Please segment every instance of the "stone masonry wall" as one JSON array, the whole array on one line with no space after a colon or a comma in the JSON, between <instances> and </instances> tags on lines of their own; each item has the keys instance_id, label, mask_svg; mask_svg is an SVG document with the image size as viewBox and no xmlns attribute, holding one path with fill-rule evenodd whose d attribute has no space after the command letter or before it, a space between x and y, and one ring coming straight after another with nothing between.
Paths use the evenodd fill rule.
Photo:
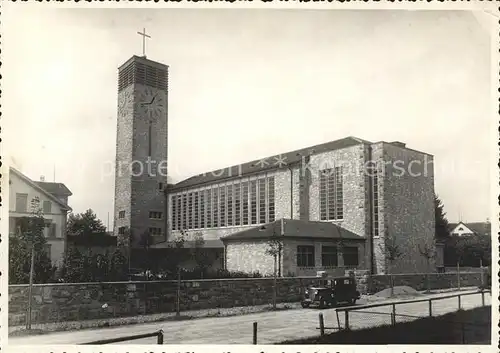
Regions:
<instances>
[{"instance_id":1,"label":"stone masonry wall","mask_svg":"<svg viewBox=\"0 0 500 353\"><path fill-rule=\"evenodd\" d=\"M258 272L264 276L272 275L274 271L274 260L272 256L265 253L268 248L267 240L255 240L253 241L232 241L227 244L226 255L226 269L230 271L239 271L249 273Z\"/></svg>"},{"instance_id":2,"label":"stone masonry wall","mask_svg":"<svg viewBox=\"0 0 500 353\"><path fill-rule=\"evenodd\" d=\"M379 174L379 236L374 239L374 249L377 266L377 273L384 273L388 271L395 273L420 273L432 271L436 268L432 262L429 269L426 261L418 249L426 244L433 246L434 242L435 222L434 217L434 178L432 160L432 156L419 152L382 142L373 145L373 160L380 163L378 168ZM384 264L384 237L387 232L393 238L403 253L393 266L392 272L389 268L389 264Z\"/></svg>"},{"instance_id":3,"label":"stone masonry wall","mask_svg":"<svg viewBox=\"0 0 500 353\"><path fill-rule=\"evenodd\" d=\"M33 309L32 316L34 324L54 322L114 318L166 312L175 312L177 285L176 281L151 282L128 282L33 285ZM271 304L273 295L273 277L268 278L250 279L194 280L181 282L180 299L180 311L205 309L228 308L238 306L245 306ZM28 293L28 285L11 285L8 290L9 298L9 326L25 325ZM301 300L304 288L317 280L310 277L297 277L293 278L277 278L277 302L296 302ZM451 288L457 286L457 274L431 274L432 288ZM410 285L417 289L424 290L425 275L396 276L396 285ZM389 276L367 277L371 293L388 287ZM480 273L463 273L461 277L461 287L480 285ZM358 289L364 294L364 286L359 284Z\"/></svg>"}]
</instances>

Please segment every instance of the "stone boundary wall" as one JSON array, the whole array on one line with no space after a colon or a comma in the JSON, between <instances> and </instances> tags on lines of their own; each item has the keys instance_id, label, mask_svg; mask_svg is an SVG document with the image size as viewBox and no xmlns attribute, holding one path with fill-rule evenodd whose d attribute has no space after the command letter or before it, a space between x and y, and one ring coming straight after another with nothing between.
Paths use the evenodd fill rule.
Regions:
<instances>
[{"instance_id":1,"label":"stone boundary wall","mask_svg":"<svg viewBox=\"0 0 500 353\"><path fill-rule=\"evenodd\" d=\"M37 285L33 285L33 299L32 324L126 317L159 313L175 312L177 304L177 281L150 281L146 282L84 283L68 284L62 283ZM181 281L179 311L225 308L271 304L273 299L273 278L243 278L241 279L197 280ZM296 302L301 300L304 288L317 281L315 277L293 277L277 279L277 303ZM28 285L9 285L9 326L25 325L28 299ZM390 276L367 276L364 280L366 285L357 286L362 293L389 288ZM425 290L425 274L394 276L396 285L408 285L418 290ZM432 288L451 288L456 287L457 274L431 274ZM479 273L463 273L461 277L461 286L478 286L481 282Z\"/></svg>"}]
</instances>

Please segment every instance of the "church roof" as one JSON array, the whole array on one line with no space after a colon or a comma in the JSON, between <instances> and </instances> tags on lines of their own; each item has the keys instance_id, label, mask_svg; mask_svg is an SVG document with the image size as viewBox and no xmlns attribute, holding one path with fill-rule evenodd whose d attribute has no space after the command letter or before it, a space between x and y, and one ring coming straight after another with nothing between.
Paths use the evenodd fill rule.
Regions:
<instances>
[{"instance_id":1,"label":"church roof","mask_svg":"<svg viewBox=\"0 0 500 353\"><path fill-rule=\"evenodd\" d=\"M348 137L341 139L281 154L275 155L245 163L228 167L221 169L197 175L184 180L174 185L167 190L170 192L199 185L252 174L256 173L284 168L290 165L300 163L303 157L316 154L345 148L361 144L369 144L370 142L354 137Z\"/></svg>"},{"instance_id":2,"label":"church roof","mask_svg":"<svg viewBox=\"0 0 500 353\"><path fill-rule=\"evenodd\" d=\"M283 232L281 228L281 219L268 224L244 230L221 238L222 242L230 241L260 239L269 239L274 236L282 236L286 238L299 238L322 239L337 239L364 240L366 239L348 230L330 222L308 221L293 219L283 219Z\"/></svg>"}]
</instances>

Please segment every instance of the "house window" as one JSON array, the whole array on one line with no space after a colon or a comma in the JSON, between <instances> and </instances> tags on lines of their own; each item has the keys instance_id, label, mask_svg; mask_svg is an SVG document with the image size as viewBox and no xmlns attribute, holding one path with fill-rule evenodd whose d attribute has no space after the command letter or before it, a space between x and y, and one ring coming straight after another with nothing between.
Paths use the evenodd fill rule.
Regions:
<instances>
[{"instance_id":1,"label":"house window","mask_svg":"<svg viewBox=\"0 0 500 353\"><path fill-rule=\"evenodd\" d=\"M234 214L233 211L233 185L227 185L227 224L228 226L232 226L234 224L233 219Z\"/></svg>"},{"instance_id":2,"label":"house window","mask_svg":"<svg viewBox=\"0 0 500 353\"><path fill-rule=\"evenodd\" d=\"M346 246L344 247L343 248L343 252L344 266L354 267L359 265L358 252L358 247Z\"/></svg>"},{"instance_id":3,"label":"house window","mask_svg":"<svg viewBox=\"0 0 500 353\"><path fill-rule=\"evenodd\" d=\"M27 202L28 194L16 193L16 212L27 212Z\"/></svg>"},{"instance_id":4,"label":"house window","mask_svg":"<svg viewBox=\"0 0 500 353\"><path fill-rule=\"evenodd\" d=\"M250 182L250 190L251 210L251 224L257 224L257 185L255 180Z\"/></svg>"},{"instance_id":5,"label":"house window","mask_svg":"<svg viewBox=\"0 0 500 353\"><path fill-rule=\"evenodd\" d=\"M150 227L149 230L149 234L152 236L158 236L162 234L162 229L157 227Z\"/></svg>"},{"instance_id":6,"label":"house window","mask_svg":"<svg viewBox=\"0 0 500 353\"><path fill-rule=\"evenodd\" d=\"M274 177L270 177L267 179L268 185L268 197L269 201L268 206L268 221L270 222L274 222L275 220L275 190Z\"/></svg>"},{"instance_id":7,"label":"house window","mask_svg":"<svg viewBox=\"0 0 500 353\"><path fill-rule=\"evenodd\" d=\"M152 219L161 219L162 217L162 212L152 211L150 211L149 214L149 218Z\"/></svg>"},{"instance_id":8,"label":"house window","mask_svg":"<svg viewBox=\"0 0 500 353\"><path fill-rule=\"evenodd\" d=\"M338 251L336 246L322 246L322 266L325 267L337 267L338 265Z\"/></svg>"},{"instance_id":9,"label":"house window","mask_svg":"<svg viewBox=\"0 0 500 353\"><path fill-rule=\"evenodd\" d=\"M118 218L121 219L125 218L125 211L119 211L119 213Z\"/></svg>"},{"instance_id":10,"label":"house window","mask_svg":"<svg viewBox=\"0 0 500 353\"><path fill-rule=\"evenodd\" d=\"M239 182L234 185L234 189L235 209L235 221L234 225L237 226L241 225L241 185Z\"/></svg>"},{"instance_id":11,"label":"house window","mask_svg":"<svg viewBox=\"0 0 500 353\"><path fill-rule=\"evenodd\" d=\"M51 201L43 201L43 213L47 214L50 213L51 213L51 208L52 204Z\"/></svg>"},{"instance_id":12,"label":"house window","mask_svg":"<svg viewBox=\"0 0 500 353\"><path fill-rule=\"evenodd\" d=\"M218 215L219 215L218 211L218 207L219 197L218 198L219 188L217 187L216 186L213 190L213 223L214 227L218 227L219 222L218 221Z\"/></svg>"},{"instance_id":13,"label":"house window","mask_svg":"<svg viewBox=\"0 0 500 353\"><path fill-rule=\"evenodd\" d=\"M300 267L314 267L315 265L314 246L310 246L300 245L301 246L297 246L297 266Z\"/></svg>"},{"instance_id":14,"label":"house window","mask_svg":"<svg viewBox=\"0 0 500 353\"><path fill-rule=\"evenodd\" d=\"M249 204L248 206L249 200L249 184L246 180L245 182L242 182L242 225L248 225L249 223Z\"/></svg>"},{"instance_id":15,"label":"house window","mask_svg":"<svg viewBox=\"0 0 500 353\"><path fill-rule=\"evenodd\" d=\"M205 199L206 189L205 191L201 191L199 192L200 204L200 222L199 227L201 228L205 228Z\"/></svg>"},{"instance_id":16,"label":"house window","mask_svg":"<svg viewBox=\"0 0 500 353\"><path fill-rule=\"evenodd\" d=\"M338 220L343 219L343 167L334 167L336 168L322 170L320 174L320 220Z\"/></svg>"},{"instance_id":17,"label":"house window","mask_svg":"<svg viewBox=\"0 0 500 353\"><path fill-rule=\"evenodd\" d=\"M119 227L118 230L119 235L124 235L125 233L125 231L126 227Z\"/></svg>"},{"instance_id":18,"label":"house window","mask_svg":"<svg viewBox=\"0 0 500 353\"><path fill-rule=\"evenodd\" d=\"M373 181L373 188L372 186L373 192L372 198L373 200L373 235L375 236L379 236L379 204L378 183L378 173L376 169L372 169Z\"/></svg>"},{"instance_id":19,"label":"house window","mask_svg":"<svg viewBox=\"0 0 500 353\"><path fill-rule=\"evenodd\" d=\"M219 222L221 227L224 227L226 224L226 191L224 186L220 187L219 190L220 196L219 201L220 208L219 210L220 222Z\"/></svg>"},{"instance_id":20,"label":"house window","mask_svg":"<svg viewBox=\"0 0 500 353\"><path fill-rule=\"evenodd\" d=\"M265 190L266 180L261 178L258 182L259 194L259 223L265 223L266 221L266 188Z\"/></svg>"},{"instance_id":21,"label":"house window","mask_svg":"<svg viewBox=\"0 0 500 353\"><path fill-rule=\"evenodd\" d=\"M194 218L193 228L197 229L198 227L199 229L199 194L198 192L194 192L193 194L194 200L194 215L193 220Z\"/></svg>"},{"instance_id":22,"label":"house window","mask_svg":"<svg viewBox=\"0 0 500 353\"><path fill-rule=\"evenodd\" d=\"M206 214L206 224L207 228L211 228L212 226L212 190L210 189L206 190L205 189L206 199L206 209L207 207Z\"/></svg>"},{"instance_id":23,"label":"house window","mask_svg":"<svg viewBox=\"0 0 500 353\"><path fill-rule=\"evenodd\" d=\"M49 229L49 237L54 238L56 237L56 223L51 223Z\"/></svg>"}]
</instances>

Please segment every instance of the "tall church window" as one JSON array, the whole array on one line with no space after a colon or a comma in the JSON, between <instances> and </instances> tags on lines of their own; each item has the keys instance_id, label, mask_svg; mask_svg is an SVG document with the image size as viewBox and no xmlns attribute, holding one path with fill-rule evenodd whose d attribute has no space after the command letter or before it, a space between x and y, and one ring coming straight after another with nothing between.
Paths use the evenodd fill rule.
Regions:
<instances>
[{"instance_id":1,"label":"tall church window","mask_svg":"<svg viewBox=\"0 0 500 353\"><path fill-rule=\"evenodd\" d=\"M243 181L245 182L242 182L242 225L248 225L249 223L249 184L247 181Z\"/></svg>"},{"instance_id":2,"label":"tall church window","mask_svg":"<svg viewBox=\"0 0 500 353\"><path fill-rule=\"evenodd\" d=\"M193 195L192 193L188 193L188 229L192 229L193 227Z\"/></svg>"},{"instance_id":3,"label":"tall church window","mask_svg":"<svg viewBox=\"0 0 500 353\"><path fill-rule=\"evenodd\" d=\"M320 197L320 220L338 220L343 219L343 178L342 174L343 170L342 167L337 167L333 169L325 169L320 172L320 185L319 189Z\"/></svg>"},{"instance_id":4,"label":"tall church window","mask_svg":"<svg viewBox=\"0 0 500 353\"><path fill-rule=\"evenodd\" d=\"M182 203L183 209L182 213L183 221L182 229L186 229L188 228L188 224L187 217L188 219L187 201L187 194L183 194L182 197Z\"/></svg>"},{"instance_id":5,"label":"tall church window","mask_svg":"<svg viewBox=\"0 0 500 353\"><path fill-rule=\"evenodd\" d=\"M241 185L239 181L234 185L234 187L235 213L235 220L234 225L237 226L241 225Z\"/></svg>"},{"instance_id":6,"label":"tall church window","mask_svg":"<svg viewBox=\"0 0 500 353\"><path fill-rule=\"evenodd\" d=\"M254 180L250 182L250 192L251 210L250 208L251 214L251 224L256 224L257 222L257 182Z\"/></svg>"},{"instance_id":7,"label":"tall church window","mask_svg":"<svg viewBox=\"0 0 500 353\"><path fill-rule=\"evenodd\" d=\"M200 191L200 196L199 194L200 200L200 221L199 228L205 228L205 192L207 191Z\"/></svg>"},{"instance_id":8,"label":"tall church window","mask_svg":"<svg viewBox=\"0 0 500 353\"><path fill-rule=\"evenodd\" d=\"M376 169L372 169L373 181L372 191L373 193L372 197L373 207L373 236L379 236L379 198L378 177L378 173Z\"/></svg>"},{"instance_id":9,"label":"tall church window","mask_svg":"<svg viewBox=\"0 0 500 353\"><path fill-rule=\"evenodd\" d=\"M218 206L219 198L218 199L219 188L217 187L215 187L211 190L213 190L213 225L214 227L218 227L219 225L218 219L219 215L218 209L219 205Z\"/></svg>"},{"instance_id":10,"label":"tall church window","mask_svg":"<svg viewBox=\"0 0 500 353\"><path fill-rule=\"evenodd\" d=\"M177 229L181 230L182 228L183 230L182 220L183 222L183 216L181 212L182 204L182 197L181 195L177 195L176 199L177 205Z\"/></svg>"},{"instance_id":11,"label":"tall church window","mask_svg":"<svg viewBox=\"0 0 500 353\"><path fill-rule=\"evenodd\" d=\"M266 221L266 190L265 186L267 181L263 178L258 180L259 198L259 219L258 223L265 223Z\"/></svg>"},{"instance_id":12,"label":"tall church window","mask_svg":"<svg viewBox=\"0 0 500 353\"><path fill-rule=\"evenodd\" d=\"M205 191L206 195L206 209L207 207L206 214L206 224L207 228L211 228L212 226L212 189L209 189Z\"/></svg>"},{"instance_id":13,"label":"tall church window","mask_svg":"<svg viewBox=\"0 0 500 353\"><path fill-rule=\"evenodd\" d=\"M227 226L232 226L233 224L233 185L231 184L229 185L227 185Z\"/></svg>"},{"instance_id":14,"label":"tall church window","mask_svg":"<svg viewBox=\"0 0 500 353\"><path fill-rule=\"evenodd\" d=\"M177 210L176 195L173 195L172 197L171 195L172 213L172 230L176 230L177 228Z\"/></svg>"},{"instance_id":15,"label":"tall church window","mask_svg":"<svg viewBox=\"0 0 500 353\"><path fill-rule=\"evenodd\" d=\"M226 193L225 186L223 186L219 188L220 196L220 203L219 201L220 208L219 212L220 218L220 226L222 227L226 226Z\"/></svg>"},{"instance_id":16,"label":"tall church window","mask_svg":"<svg viewBox=\"0 0 500 353\"><path fill-rule=\"evenodd\" d=\"M194 212L193 223L193 228L197 229L198 227L199 229L199 194L198 192L194 192L193 194L194 198L194 207L193 214Z\"/></svg>"},{"instance_id":17,"label":"tall church window","mask_svg":"<svg viewBox=\"0 0 500 353\"><path fill-rule=\"evenodd\" d=\"M268 206L268 221L270 222L274 222L275 220L275 191L274 176L267 178L268 186L268 197L269 201Z\"/></svg>"}]
</instances>

